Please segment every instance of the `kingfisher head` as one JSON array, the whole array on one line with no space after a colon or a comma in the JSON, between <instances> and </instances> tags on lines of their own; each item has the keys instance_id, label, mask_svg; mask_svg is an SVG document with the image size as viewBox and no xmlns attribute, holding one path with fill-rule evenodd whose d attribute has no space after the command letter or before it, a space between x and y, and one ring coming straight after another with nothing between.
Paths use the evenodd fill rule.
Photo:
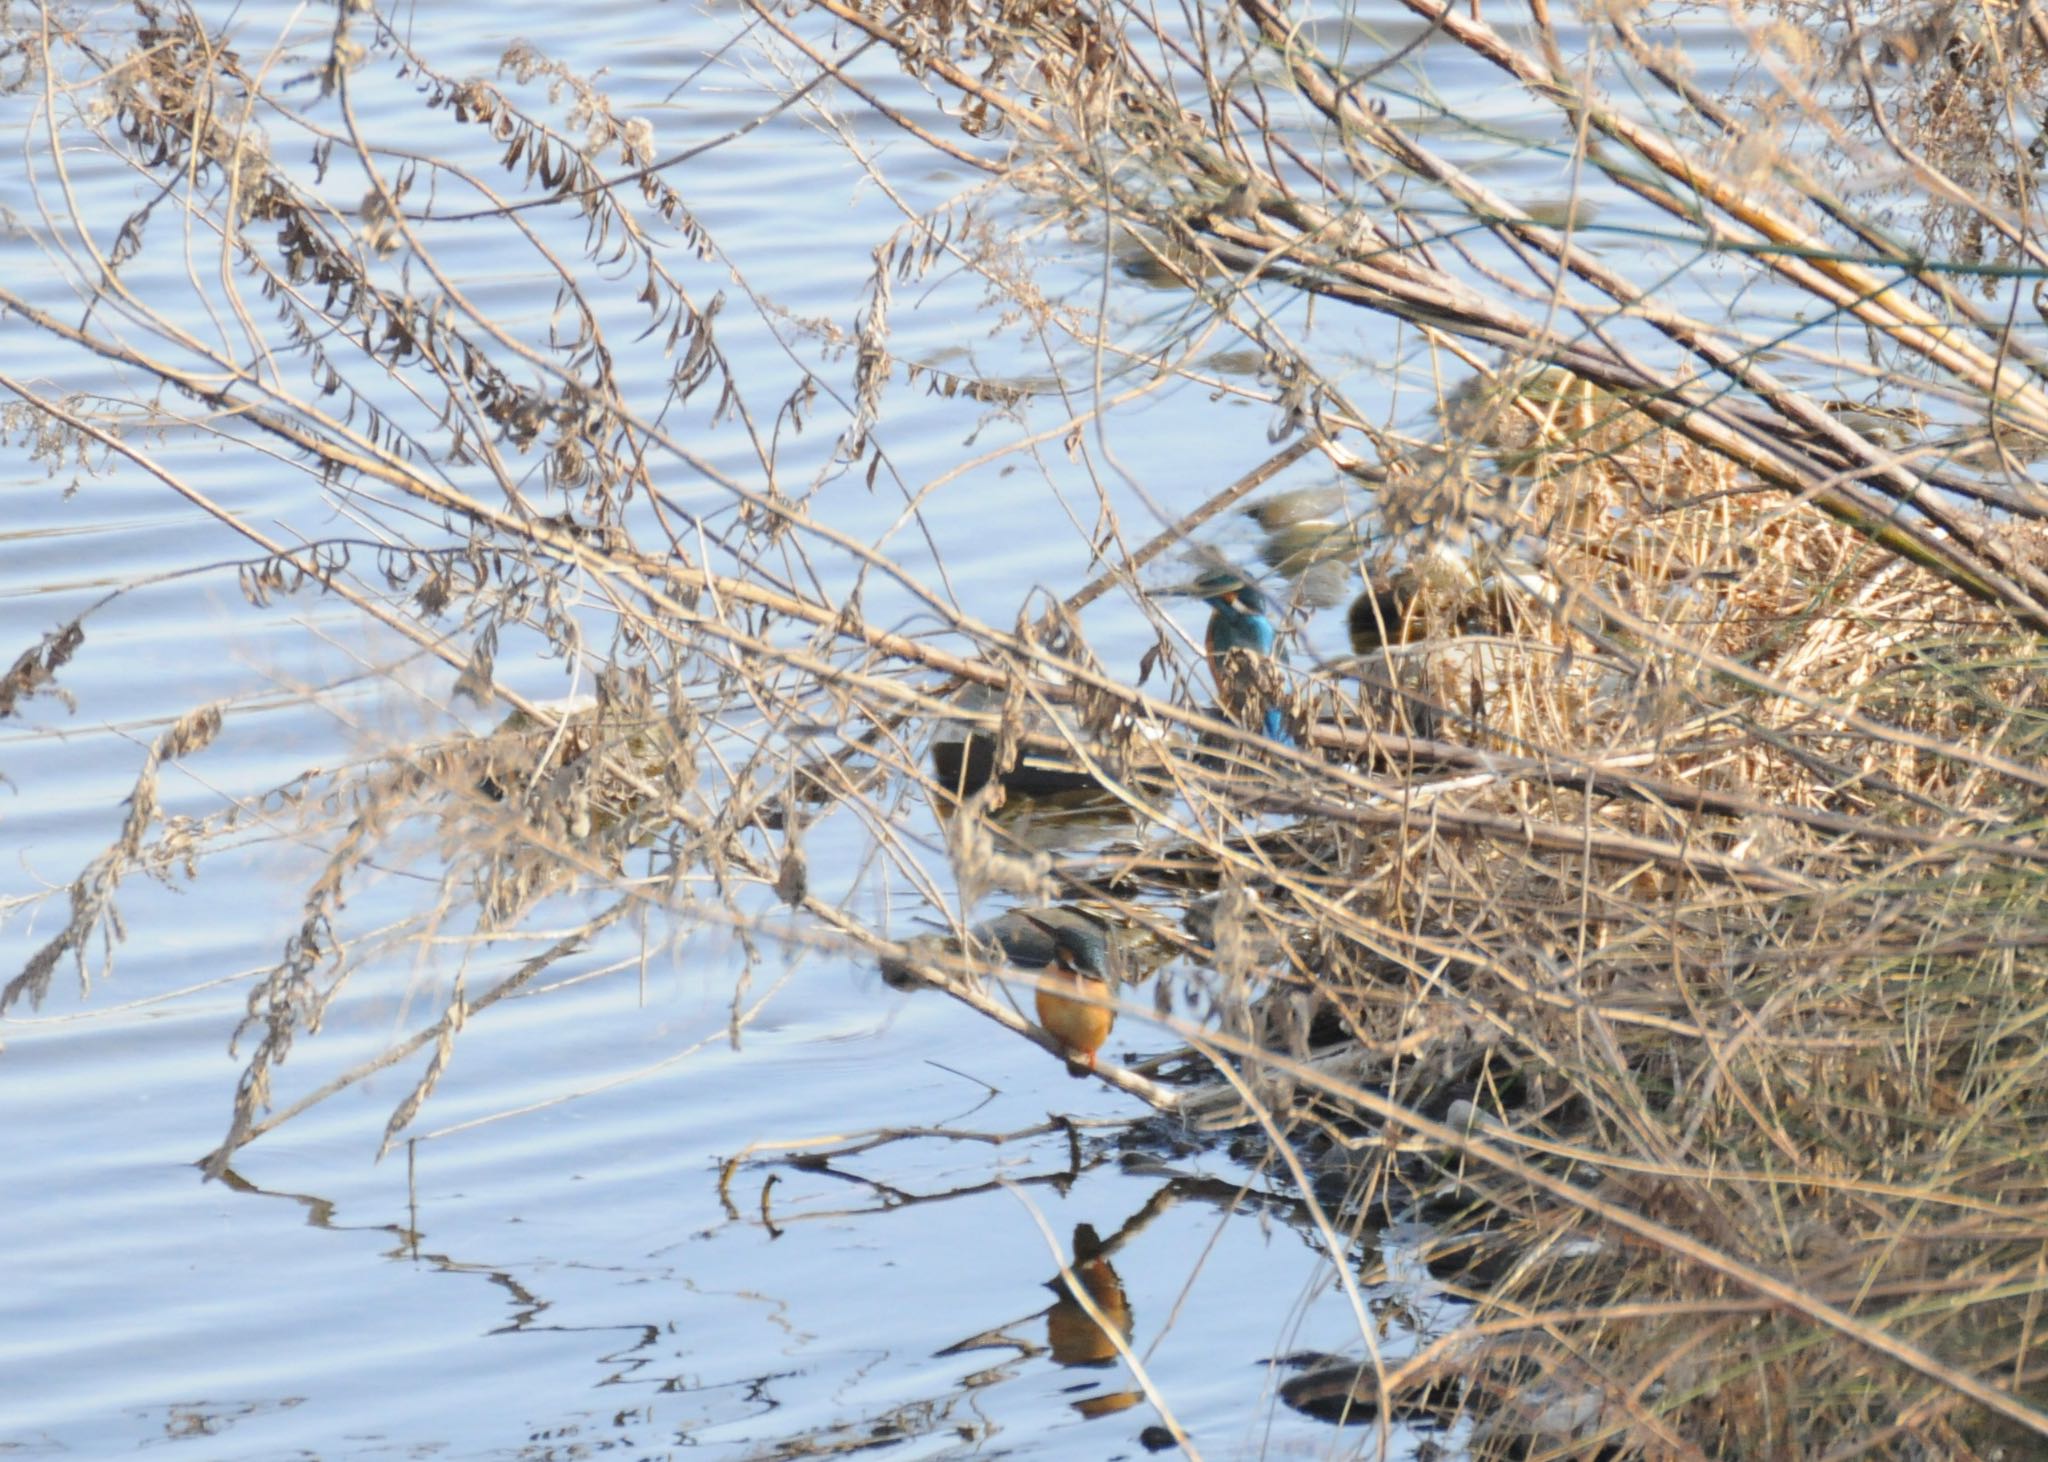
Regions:
<instances>
[{"instance_id":1,"label":"kingfisher head","mask_svg":"<svg viewBox=\"0 0 2048 1462\"><path fill-rule=\"evenodd\" d=\"M1080 921L1054 923L1025 912L1024 918L1053 941L1053 963L1063 973L1083 976L1108 981L1108 946L1102 932L1092 924Z\"/></svg>"},{"instance_id":2,"label":"kingfisher head","mask_svg":"<svg viewBox=\"0 0 2048 1462\"><path fill-rule=\"evenodd\" d=\"M1266 617L1270 617L1270 606L1263 592L1237 572L1223 568L1212 568L1202 573L1195 581L1190 592L1216 610Z\"/></svg>"}]
</instances>

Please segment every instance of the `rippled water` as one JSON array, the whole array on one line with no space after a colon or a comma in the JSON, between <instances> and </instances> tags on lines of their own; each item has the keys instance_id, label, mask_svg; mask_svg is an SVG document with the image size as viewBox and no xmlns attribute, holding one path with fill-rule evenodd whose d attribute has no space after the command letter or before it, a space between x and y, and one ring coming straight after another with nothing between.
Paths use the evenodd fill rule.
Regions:
<instances>
[{"instance_id":1,"label":"rippled water","mask_svg":"<svg viewBox=\"0 0 2048 1462\"><path fill-rule=\"evenodd\" d=\"M1158 1418L1126 1366L1080 1349L1048 1283L1082 1223L1105 1239L1147 1377L1209 1456L1346 1454L1366 1444L1280 1407L1269 1357L1313 1348L1358 1353L1357 1319L1297 1212L1229 1152L1052 1132L1005 1146L929 1139L881 1147L817 1168L724 1163L752 1144L804 1143L889 1125L1014 1133L1059 1115L1129 1119L1133 1106L937 996L894 993L869 968L815 953L771 954L751 975L760 1010L735 1046L727 1037L740 954L723 935L698 934L639 964L640 932L620 927L476 1024L405 1146L375 1162L384 1123L417 1070L384 1071L297 1118L241 1155L231 1182L202 1183L193 1164L223 1136L240 1063L227 1051L255 974L274 962L321 854L286 825L257 822L195 882L129 880L112 976L0 1022L0 1456L115 1456L170 1443L200 1457L793 1455L901 1440L893 1455L1137 1456ZM0 974L11 974L62 922L60 887L115 833L145 746L172 715L211 697L238 699L220 742L163 784L167 812L206 815L220 802L450 726L446 676L368 674L398 650L331 605L307 597L255 612L218 572L141 586L91 623L88 645L62 678L76 708L45 699L0 728L0 898L19 901L0 930ZM790 312L852 319L878 243L900 217L800 110L685 168L677 186L753 287ZM0 657L10 657L114 587L247 551L155 483L127 470L50 477L11 449L0 526ZM753 119L767 93L726 67L671 102L662 100L737 25L732 13L610 3L535 10L440 5L415 12L420 44L448 71L487 74L516 35L602 79L623 112L651 115L665 150ZM1005 624L1034 585L1070 588L1089 573L1086 540L1039 483L994 463L933 497L924 515L966 611ZM1114 448L1168 513L1182 512L1270 453L1262 410L1182 386L1114 419ZM293 1092L311 1090L419 1026L434 981L404 967L358 981L287 1067ZM897 386L885 422L892 462L913 489L1017 431ZM191 440L161 454L222 502L310 535L337 530L326 507L252 461ZM942 278L896 318L900 354L1034 366L1013 340L988 336L973 282ZM1 247L17 287L55 305L34 198L0 180L18 224ZM749 310L731 309L721 339L744 380L796 379L779 345ZM267 4L234 10L233 33L252 54L290 33L306 66L326 21ZM872 540L896 523L902 498L847 481L819 501L836 526ZM1129 607L1106 601L1088 623L1105 663L1133 664L1153 632ZM1486 119L1511 127L1527 105L1454 55L1417 90L1498 91ZM449 240L480 301L519 314L547 301ZM125 212L134 184L101 160L77 159L81 196ZM960 186L962 170L943 162L892 173L922 206ZM862 66L889 100L945 128L922 93L871 57ZM863 851L845 831L809 847L814 879L827 885ZM1354 333L1361 367L1384 367L1385 323L1366 317L1321 327ZM1409 408L1391 370L1359 379L1359 400L1398 417ZM1118 311L1168 321L1180 303L1120 280ZM365 922L413 895L397 868L350 911ZM1496 184L1554 191L1556 169L1524 156ZM466 956L479 985L534 951L516 946ZM37 376L36 337L8 321L11 370ZM538 696L567 690L550 666L500 667ZM1154 527L1135 491L1111 481L1111 495L1144 534ZM1084 282L1096 262L1084 239L1053 275ZM1131 1020L1115 1041L1137 1051L1172 1044ZM907 530L888 545L915 572L929 551ZM1094 497L1076 469L1069 501L1087 529ZM1414 34L1391 10L1374 45ZM902 931L923 910L907 896L888 913Z\"/></svg>"}]
</instances>

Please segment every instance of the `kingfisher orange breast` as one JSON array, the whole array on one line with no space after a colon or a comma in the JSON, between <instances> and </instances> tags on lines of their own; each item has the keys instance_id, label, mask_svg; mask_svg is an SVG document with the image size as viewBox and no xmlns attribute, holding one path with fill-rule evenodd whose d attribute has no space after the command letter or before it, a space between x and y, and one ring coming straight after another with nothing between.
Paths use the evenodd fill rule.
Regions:
<instances>
[{"instance_id":1,"label":"kingfisher orange breast","mask_svg":"<svg viewBox=\"0 0 2048 1462\"><path fill-rule=\"evenodd\" d=\"M1041 1025L1087 1065L1093 1067L1095 1055L1110 1034L1116 1014L1107 1004L1097 1005L1072 997L1074 993L1107 1001L1111 992L1106 982L1048 968L1043 974L1033 1002Z\"/></svg>"}]
</instances>

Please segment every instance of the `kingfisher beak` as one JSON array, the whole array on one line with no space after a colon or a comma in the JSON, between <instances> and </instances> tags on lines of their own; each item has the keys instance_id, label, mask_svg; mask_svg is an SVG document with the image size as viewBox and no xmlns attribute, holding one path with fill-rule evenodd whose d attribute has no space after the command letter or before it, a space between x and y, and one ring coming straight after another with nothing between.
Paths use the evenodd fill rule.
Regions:
<instances>
[{"instance_id":1,"label":"kingfisher beak","mask_svg":"<svg viewBox=\"0 0 2048 1462\"><path fill-rule=\"evenodd\" d=\"M1235 584L1228 588L1217 590L1206 588L1198 581L1191 581L1159 588L1151 592L1160 596L1185 597L1196 598L1208 603L1234 603L1240 586Z\"/></svg>"},{"instance_id":2,"label":"kingfisher beak","mask_svg":"<svg viewBox=\"0 0 2048 1462\"><path fill-rule=\"evenodd\" d=\"M1057 965L1064 965L1063 953L1059 942L1062 930L1031 913L1020 910L1017 911L1024 920L1049 938L1053 940L1053 962Z\"/></svg>"},{"instance_id":3,"label":"kingfisher beak","mask_svg":"<svg viewBox=\"0 0 2048 1462\"><path fill-rule=\"evenodd\" d=\"M1030 913L1019 910L1021 917L1053 941L1052 966L1066 974L1077 973L1071 957L1059 940L1065 931Z\"/></svg>"}]
</instances>

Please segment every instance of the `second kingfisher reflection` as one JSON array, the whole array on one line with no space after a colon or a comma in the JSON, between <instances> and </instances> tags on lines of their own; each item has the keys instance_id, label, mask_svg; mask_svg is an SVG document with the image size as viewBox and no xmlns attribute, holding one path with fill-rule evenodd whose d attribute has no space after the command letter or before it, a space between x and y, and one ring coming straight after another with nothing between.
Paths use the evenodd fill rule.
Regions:
<instances>
[{"instance_id":1,"label":"second kingfisher reflection","mask_svg":"<svg viewBox=\"0 0 2048 1462\"><path fill-rule=\"evenodd\" d=\"M1238 573L1221 568L1208 570L1198 578L1192 591L1212 609L1205 637L1206 657L1226 709L1236 711L1242 701L1243 671L1229 665L1230 652L1240 650L1262 659L1273 657L1279 635L1264 593ZM1293 746L1279 705L1268 705L1263 708L1262 727L1267 738L1283 746Z\"/></svg>"},{"instance_id":2,"label":"second kingfisher reflection","mask_svg":"<svg viewBox=\"0 0 2048 1462\"><path fill-rule=\"evenodd\" d=\"M1073 1295L1064 1279L1048 1282L1058 1298L1047 1314L1047 1340L1053 1362L1066 1367L1097 1367L1112 1364L1118 1356L1114 1340ZM1119 1276L1103 1254L1104 1245L1093 1226L1082 1222L1074 1227L1070 1271L1089 1300L1121 1339L1128 1340L1132 1332L1132 1311Z\"/></svg>"}]
</instances>

